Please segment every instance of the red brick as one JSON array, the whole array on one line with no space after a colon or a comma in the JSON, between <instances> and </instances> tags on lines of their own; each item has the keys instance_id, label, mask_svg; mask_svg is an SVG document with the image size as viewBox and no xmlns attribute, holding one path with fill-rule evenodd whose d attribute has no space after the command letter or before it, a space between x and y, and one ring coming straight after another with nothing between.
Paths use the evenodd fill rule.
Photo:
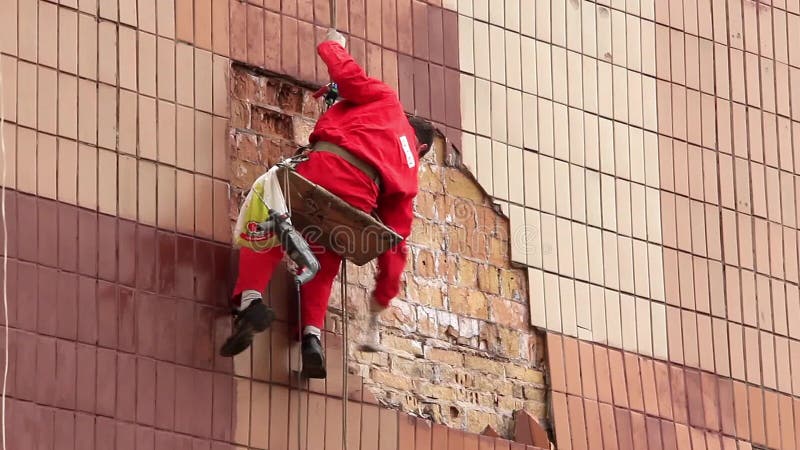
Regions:
<instances>
[{"instance_id":1,"label":"red brick","mask_svg":"<svg viewBox=\"0 0 800 450\"><path fill-rule=\"evenodd\" d=\"M75 245L78 239L78 208L66 204L60 203L58 207L58 267L64 270L72 272L77 271L77 256L78 246Z\"/></svg>"},{"instance_id":2,"label":"red brick","mask_svg":"<svg viewBox=\"0 0 800 450\"><path fill-rule=\"evenodd\" d=\"M155 450L164 450L173 449L177 447L177 436L173 434L167 432L161 431L156 431L154 435L154 446Z\"/></svg>"},{"instance_id":3,"label":"red brick","mask_svg":"<svg viewBox=\"0 0 800 450\"><path fill-rule=\"evenodd\" d=\"M118 340L118 329L117 325L118 321L118 287L102 281L98 283L97 295L98 338L97 343L102 346L116 348Z\"/></svg>"},{"instance_id":4,"label":"red brick","mask_svg":"<svg viewBox=\"0 0 800 450\"><path fill-rule=\"evenodd\" d=\"M127 220L119 220L118 227L118 269L119 271L117 280L120 284L133 287L136 282L136 227L135 223Z\"/></svg>"},{"instance_id":5,"label":"red brick","mask_svg":"<svg viewBox=\"0 0 800 450\"><path fill-rule=\"evenodd\" d=\"M214 296L216 283L213 277L213 248L208 242L201 240L192 240L195 247L195 262L194 279L196 300L206 304L214 304L218 299Z\"/></svg>"},{"instance_id":6,"label":"red brick","mask_svg":"<svg viewBox=\"0 0 800 450\"><path fill-rule=\"evenodd\" d=\"M116 427L114 421L105 417L97 417L95 428L95 449L108 449L116 447L115 439L116 431Z\"/></svg>"},{"instance_id":7,"label":"red brick","mask_svg":"<svg viewBox=\"0 0 800 450\"><path fill-rule=\"evenodd\" d=\"M18 257L18 249L19 239L17 221L15 220L7 220L8 252L9 257L14 258ZM6 211L7 217L14 218L18 217L17 202L18 195L15 191L7 190L6 193Z\"/></svg>"},{"instance_id":8,"label":"red brick","mask_svg":"<svg viewBox=\"0 0 800 450\"><path fill-rule=\"evenodd\" d=\"M36 409L37 422L36 437L40 448L54 448L55 440L54 430L55 422L55 410L53 409L45 408L41 406L37 406Z\"/></svg>"},{"instance_id":9,"label":"red brick","mask_svg":"<svg viewBox=\"0 0 800 450\"><path fill-rule=\"evenodd\" d=\"M175 271L175 295L181 298L194 299L194 280L195 274L201 270L195 266L195 240L186 236L178 235L176 248L177 252Z\"/></svg>"},{"instance_id":10,"label":"red brick","mask_svg":"<svg viewBox=\"0 0 800 450\"><path fill-rule=\"evenodd\" d=\"M444 76L444 99L441 98L441 91L437 91L434 87L432 90L437 99L436 103L444 103L445 109L445 121L449 127L461 127L461 113L460 94L461 90L459 88L461 81L459 71L452 69L445 69ZM447 52L448 55L455 52ZM438 118L442 116L435 116Z\"/></svg>"},{"instance_id":11,"label":"red brick","mask_svg":"<svg viewBox=\"0 0 800 450\"><path fill-rule=\"evenodd\" d=\"M75 417L75 445L76 449L85 450L95 450L95 420L94 416L77 413Z\"/></svg>"},{"instance_id":12,"label":"red brick","mask_svg":"<svg viewBox=\"0 0 800 450\"><path fill-rule=\"evenodd\" d=\"M284 16L282 19L281 37L282 59L281 57L283 73L296 77L299 73L299 61L297 48L299 44L298 37L298 21L289 17Z\"/></svg>"},{"instance_id":13,"label":"red brick","mask_svg":"<svg viewBox=\"0 0 800 450\"><path fill-rule=\"evenodd\" d=\"M121 422L117 422L116 427L116 444L114 448L117 450L134 450L137 448L136 443L136 428L133 424Z\"/></svg>"},{"instance_id":14,"label":"red brick","mask_svg":"<svg viewBox=\"0 0 800 450\"><path fill-rule=\"evenodd\" d=\"M8 308L7 320L3 319L0 319L3 323L12 327L17 328L17 311L19 299L18 297L17 280L18 271L17 266L18 262L13 259L7 259L6 276L6 280L7 284L5 292L3 286L0 286L0 293L4 294L8 300L7 308Z\"/></svg>"},{"instance_id":15,"label":"red brick","mask_svg":"<svg viewBox=\"0 0 800 450\"><path fill-rule=\"evenodd\" d=\"M55 406L57 392L56 375L56 340L39 336L37 340L36 363L36 370L35 374L36 386L36 402L40 404Z\"/></svg>"},{"instance_id":16,"label":"red brick","mask_svg":"<svg viewBox=\"0 0 800 450\"><path fill-rule=\"evenodd\" d=\"M314 22L314 0L298 0L298 9L297 18L305 22Z\"/></svg>"},{"instance_id":17,"label":"red brick","mask_svg":"<svg viewBox=\"0 0 800 450\"><path fill-rule=\"evenodd\" d=\"M316 59L317 55L315 41L315 30L312 24L300 21L298 24L299 63L299 79L310 82L315 81L317 73L316 66ZM302 97L302 93L299 95ZM296 111L299 111L299 107Z\"/></svg>"},{"instance_id":18,"label":"red brick","mask_svg":"<svg viewBox=\"0 0 800 450\"><path fill-rule=\"evenodd\" d=\"M118 348L123 351L132 352L136 351L135 320L135 307L134 291L127 288L121 288L119 291L118 316L118 325L119 329Z\"/></svg>"},{"instance_id":19,"label":"red brick","mask_svg":"<svg viewBox=\"0 0 800 450\"><path fill-rule=\"evenodd\" d=\"M414 59L414 66L413 78L414 88L414 102L416 114L427 118L431 118L431 90L428 63L418 59Z\"/></svg>"},{"instance_id":20,"label":"red brick","mask_svg":"<svg viewBox=\"0 0 800 450\"><path fill-rule=\"evenodd\" d=\"M210 308L202 307L197 306L195 315L193 346L193 366L205 369L212 369L215 351L213 340L213 331L214 321L218 314L218 312Z\"/></svg>"},{"instance_id":21,"label":"red brick","mask_svg":"<svg viewBox=\"0 0 800 450\"><path fill-rule=\"evenodd\" d=\"M53 267L58 266L58 252L53 250L58 249L58 210L57 203L49 200L44 200L40 198L37 203L38 209L38 215L37 219L38 229L38 256L37 261L42 264Z\"/></svg>"},{"instance_id":22,"label":"red brick","mask_svg":"<svg viewBox=\"0 0 800 450\"><path fill-rule=\"evenodd\" d=\"M56 336L57 320L57 313L58 291L57 285L58 279L58 273L55 269L47 267L39 267L38 278L38 284L39 288L38 295L38 304L37 331L42 334Z\"/></svg>"},{"instance_id":23,"label":"red brick","mask_svg":"<svg viewBox=\"0 0 800 450\"><path fill-rule=\"evenodd\" d=\"M414 82L413 78L414 74L414 64L413 59L404 55L399 55L398 60L398 74L399 86L398 90L400 99L404 107L407 112L414 112L415 108L414 103Z\"/></svg>"},{"instance_id":24,"label":"red brick","mask_svg":"<svg viewBox=\"0 0 800 450\"><path fill-rule=\"evenodd\" d=\"M247 62L257 66L263 66L265 59L265 43L264 39L265 21L264 10L255 6L248 5L246 10L247 18Z\"/></svg>"},{"instance_id":25,"label":"red brick","mask_svg":"<svg viewBox=\"0 0 800 450\"><path fill-rule=\"evenodd\" d=\"M136 379L137 383L136 394L136 422L151 426L155 425L155 404L156 374L155 361L143 358L137 358L137 374Z\"/></svg>"},{"instance_id":26,"label":"red brick","mask_svg":"<svg viewBox=\"0 0 800 450\"><path fill-rule=\"evenodd\" d=\"M76 307L78 327L77 338L80 342L93 343L97 342L97 290L96 281L90 278L80 277L78 284L78 303Z\"/></svg>"},{"instance_id":27,"label":"red brick","mask_svg":"<svg viewBox=\"0 0 800 450\"><path fill-rule=\"evenodd\" d=\"M36 391L37 387L36 382L37 370L36 366L37 356L37 344L35 336L25 333L20 333L16 341L17 345L16 374L16 394L20 399L32 401L36 399Z\"/></svg>"},{"instance_id":28,"label":"red brick","mask_svg":"<svg viewBox=\"0 0 800 450\"><path fill-rule=\"evenodd\" d=\"M193 359L193 328L195 319L194 314L195 305L191 302L182 300L170 299L169 301L172 305L175 321L173 325L175 332L170 334L175 337L175 349L174 362L183 365L192 365Z\"/></svg>"},{"instance_id":29,"label":"red brick","mask_svg":"<svg viewBox=\"0 0 800 450\"><path fill-rule=\"evenodd\" d=\"M155 326L156 357L161 360L172 361L176 361L177 335L177 331L176 326L178 309L176 300L160 296L156 300L158 305Z\"/></svg>"},{"instance_id":30,"label":"red brick","mask_svg":"<svg viewBox=\"0 0 800 450\"><path fill-rule=\"evenodd\" d=\"M329 0L314 0L314 13L316 20L316 24L323 27L331 27L330 14L330 4ZM342 16L339 13L339 8L337 8L337 29L340 29L338 25L347 21L340 21L338 18Z\"/></svg>"},{"instance_id":31,"label":"red brick","mask_svg":"<svg viewBox=\"0 0 800 450\"><path fill-rule=\"evenodd\" d=\"M38 270L37 266L27 263L20 263L17 268L18 284L18 297L16 303L16 310L17 324L20 328L32 331L36 330L37 315L38 309Z\"/></svg>"},{"instance_id":32,"label":"red brick","mask_svg":"<svg viewBox=\"0 0 800 450\"><path fill-rule=\"evenodd\" d=\"M428 44L428 6L421 2L414 0L412 7L413 39L413 56L427 61L429 57Z\"/></svg>"},{"instance_id":33,"label":"red brick","mask_svg":"<svg viewBox=\"0 0 800 450\"><path fill-rule=\"evenodd\" d=\"M176 385L175 370L175 366L171 364L163 362L156 362L156 427L166 429L172 429L174 425L175 415L175 389Z\"/></svg>"},{"instance_id":34,"label":"red brick","mask_svg":"<svg viewBox=\"0 0 800 450\"><path fill-rule=\"evenodd\" d=\"M116 399L116 412L115 417L128 421L133 421L136 417L136 358L132 355L118 352L117 357ZM101 376L103 372L100 372Z\"/></svg>"},{"instance_id":35,"label":"red brick","mask_svg":"<svg viewBox=\"0 0 800 450\"><path fill-rule=\"evenodd\" d=\"M174 295L175 287L176 251L176 234L160 232L157 233L158 286L157 292L163 295Z\"/></svg>"},{"instance_id":36,"label":"red brick","mask_svg":"<svg viewBox=\"0 0 800 450\"><path fill-rule=\"evenodd\" d=\"M38 252L38 241L37 228L29 225L38 223L38 211L36 202L34 197L27 195L18 195L17 209L18 250L18 255L20 259L33 262L37 260Z\"/></svg>"},{"instance_id":37,"label":"red brick","mask_svg":"<svg viewBox=\"0 0 800 450\"><path fill-rule=\"evenodd\" d=\"M116 409L116 391L117 375L116 352L105 349L98 349L97 354L97 373L103 375L97 377L96 384L96 413L107 416L114 416Z\"/></svg>"},{"instance_id":38,"label":"red brick","mask_svg":"<svg viewBox=\"0 0 800 450\"><path fill-rule=\"evenodd\" d=\"M293 140L293 125L291 116L267 109L255 106L253 106L252 123L252 129L257 132L266 135L279 137L290 140Z\"/></svg>"},{"instance_id":39,"label":"red brick","mask_svg":"<svg viewBox=\"0 0 800 450\"><path fill-rule=\"evenodd\" d=\"M362 39L366 37L366 9L365 0L349 0L349 28L350 38L357 37Z\"/></svg>"},{"instance_id":40,"label":"red brick","mask_svg":"<svg viewBox=\"0 0 800 450\"><path fill-rule=\"evenodd\" d=\"M428 24L428 51L431 62L440 65L444 64L445 58L445 39L451 40L455 41L458 34L450 35L445 34L443 15L443 10L439 8L427 6Z\"/></svg>"},{"instance_id":41,"label":"red brick","mask_svg":"<svg viewBox=\"0 0 800 450\"><path fill-rule=\"evenodd\" d=\"M137 226L136 257L137 255L137 267L136 271L137 275L137 288L150 291L155 291L156 285L156 234L155 229L141 225Z\"/></svg>"},{"instance_id":42,"label":"red brick","mask_svg":"<svg viewBox=\"0 0 800 450\"><path fill-rule=\"evenodd\" d=\"M76 343L59 340L56 343L56 363L57 373L56 384L57 388L55 405L62 408L69 409L74 409L76 405L76 386L77 364Z\"/></svg>"},{"instance_id":43,"label":"red brick","mask_svg":"<svg viewBox=\"0 0 800 450\"><path fill-rule=\"evenodd\" d=\"M528 309L526 305L519 303L492 296L490 299L490 316L491 320L497 323L511 328L515 330L523 330L528 322Z\"/></svg>"},{"instance_id":44,"label":"red brick","mask_svg":"<svg viewBox=\"0 0 800 450\"><path fill-rule=\"evenodd\" d=\"M84 380L77 382L76 391L75 409L91 413L95 411L95 384L85 380L95 380L97 372L96 367L97 362L96 357L97 351L95 347L81 344L78 344L76 348L76 360L77 380Z\"/></svg>"},{"instance_id":45,"label":"red brick","mask_svg":"<svg viewBox=\"0 0 800 450\"><path fill-rule=\"evenodd\" d=\"M281 0L281 11L285 15L295 17L297 14L297 0Z\"/></svg>"},{"instance_id":46,"label":"red brick","mask_svg":"<svg viewBox=\"0 0 800 450\"><path fill-rule=\"evenodd\" d=\"M430 86L429 90L431 98L431 117L437 120L446 121L447 98L443 98L446 94L445 73L443 67L432 64L429 66L430 74Z\"/></svg>"},{"instance_id":47,"label":"red brick","mask_svg":"<svg viewBox=\"0 0 800 450\"><path fill-rule=\"evenodd\" d=\"M235 0L230 0L230 50L231 58L240 61L247 61L247 5L241 1Z\"/></svg>"},{"instance_id":48,"label":"red brick","mask_svg":"<svg viewBox=\"0 0 800 450\"><path fill-rule=\"evenodd\" d=\"M216 440L229 441L232 435L233 386L234 381L231 377L225 374L214 374L213 381L213 397L212 420L212 428L211 437ZM275 393L273 389L273 400Z\"/></svg>"}]
</instances>

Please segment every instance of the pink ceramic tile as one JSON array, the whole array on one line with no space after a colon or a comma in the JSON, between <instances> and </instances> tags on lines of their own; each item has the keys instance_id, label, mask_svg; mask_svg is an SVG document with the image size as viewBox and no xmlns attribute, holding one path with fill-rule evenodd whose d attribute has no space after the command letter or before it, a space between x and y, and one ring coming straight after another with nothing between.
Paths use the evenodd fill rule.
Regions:
<instances>
[{"instance_id":1,"label":"pink ceramic tile","mask_svg":"<svg viewBox=\"0 0 800 450\"><path fill-rule=\"evenodd\" d=\"M592 399L597 399L597 385L595 373L594 355L593 346L587 342L581 341L579 343L579 352L581 372L581 383L583 396Z\"/></svg>"},{"instance_id":2,"label":"pink ceramic tile","mask_svg":"<svg viewBox=\"0 0 800 450\"><path fill-rule=\"evenodd\" d=\"M744 324L755 327L758 321L758 307L756 295L756 289L755 274L748 270L741 270L740 273L741 286L743 321Z\"/></svg>"},{"instance_id":3,"label":"pink ceramic tile","mask_svg":"<svg viewBox=\"0 0 800 450\"><path fill-rule=\"evenodd\" d=\"M555 426L563 430L568 430L570 425L569 418L569 414L567 400L567 396L559 393L553 393L553 410ZM570 436L566 433L563 432L556 436L556 443L559 447L570 448Z\"/></svg>"},{"instance_id":4,"label":"pink ceramic tile","mask_svg":"<svg viewBox=\"0 0 800 450\"><path fill-rule=\"evenodd\" d=\"M714 318L712 323L714 368L715 372L723 376L730 376L730 366L731 364L729 355L728 336L727 331L728 327L725 321L720 319Z\"/></svg>"},{"instance_id":5,"label":"pink ceramic tile","mask_svg":"<svg viewBox=\"0 0 800 450\"><path fill-rule=\"evenodd\" d=\"M547 334L548 346L548 352L552 381L552 387L554 391L566 392L566 382L565 375L563 371L564 363L564 357L561 337L555 334L549 333Z\"/></svg>"},{"instance_id":6,"label":"pink ceramic tile","mask_svg":"<svg viewBox=\"0 0 800 450\"><path fill-rule=\"evenodd\" d=\"M609 403L613 402L611 382L611 374L610 370L608 349L600 346L594 346L595 362L597 382L597 388L598 400L602 402Z\"/></svg>"},{"instance_id":7,"label":"pink ceramic tile","mask_svg":"<svg viewBox=\"0 0 800 450\"><path fill-rule=\"evenodd\" d=\"M764 401L762 389L754 386L750 386L747 388L748 394L748 403L750 423L751 438L754 443L766 445L766 432L764 410Z\"/></svg>"},{"instance_id":8,"label":"pink ceramic tile","mask_svg":"<svg viewBox=\"0 0 800 450\"><path fill-rule=\"evenodd\" d=\"M742 214L738 214L737 220L739 244L739 260L740 264L743 268L752 269L754 268L753 255L753 229L752 216Z\"/></svg>"},{"instance_id":9,"label":"pink ceramic tile","mask_svg":"<svg viewBox=\"0 0 800 450\"><path fill-rule=\"evenodd\" d=\"M736 421L736 435L744 439L750 439L750 417L748 403L747 386L741 383L735 382L733 384L733 396Z\"/></svg>"},{"instance_id":10,"label":"pink ceramic tile","mask_svg":"<svg viewBox=\"0 0 800 450\"><path fill-rule=\"evenodd\" d=\"M755 243L754 244L756 254L755 257L755 267L757 272L763 274L768 274L770 271L769 251L770 247L768 242L769 238L769 228L767 220L756 218L752 221L754 222L753 230Z\"/></svg>"},{"instance_id":11,"label":"pink ceramic tile","mask_svg":"<svg viewBox=\"0 0 800 450\"><path fill-rule=\"evenodd\" d=\"M774 334L763 331L759 332L760 343L762 377L764 386L771 389L777 389L777 383L775 341Z\"/></svg>"},{"instance_id":12,"label":"pink ceramic tile","mask_svg":"<svg viewBox=\"0 0 800 450\"><path fill-rule=\"evenodd\" d=\"M760 384L763 379L760 369L760 362L759 333L757 329L749 327L744 327L744 347L745 351L744 356L746 368L746 378L749 383Z\"/></svg>"},{"instance_id":13,"label":"pink ceramic tile","mask_svg":"<svg viewBox=\"0 0 800 450\"><path fill-rule=\"evenodd\" d=\"M788 426L780 426L781 436L781 445L778 447L787 448L791 448L796 444L797 422L792 417L794 408L796 411L797 406L792 405L793 402L791 397L782 395L779 395L778 399L779 405L776 409L779 411L780 421L781 424L787 424ZM795 422L794 426L791 425Z\"/></svg>"},{"instance_id":14,"label":"pink ceramic tile","mask_svg":"<svg viewBox=\"0 0 800 450\"><path fill-rule=\"evenodd\" d=\"M745 364L743 356L744 354L744 335L742 326L734 323L729 323L729 328L728 328L731 359L731 376L736 379L741 380L745 380Z\"/></svg>"}]
</instances>

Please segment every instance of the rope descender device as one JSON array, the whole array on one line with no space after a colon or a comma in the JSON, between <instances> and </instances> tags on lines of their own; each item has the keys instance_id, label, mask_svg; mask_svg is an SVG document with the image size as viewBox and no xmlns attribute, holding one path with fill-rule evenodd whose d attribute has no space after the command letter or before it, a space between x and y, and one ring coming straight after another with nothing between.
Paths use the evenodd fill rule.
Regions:
<instances>
[{"instance_id":1,"label":"rope descender device","mask_svg":"<svg viewBox=\"0 0 800 450\"><path fill-rule=\"evenodd\" d=\"M295 274L295 281L298 286L303 285L315 277L320 268L320 264L314 255L306 240L298 233L291 223L288 213L281 214L274 210L270 209L268 219L258 225L260 231L271 232L276 234L283 248L290 260L296 264L298 270Z\"/></svg>"},{"instance_id":2,"label":"rope descender device","mask_svg":"<svg viewBox=\"0 0 800 450\"><path fill-rule=\"evenodd\" d=\"M324 101L326 106L326 109L331 107L336 101L339 97L339 93L338 86L335 82L331 82L326 85L322 87L313 94L314 98L324 97Z\"/></svg>"}]
</instances>

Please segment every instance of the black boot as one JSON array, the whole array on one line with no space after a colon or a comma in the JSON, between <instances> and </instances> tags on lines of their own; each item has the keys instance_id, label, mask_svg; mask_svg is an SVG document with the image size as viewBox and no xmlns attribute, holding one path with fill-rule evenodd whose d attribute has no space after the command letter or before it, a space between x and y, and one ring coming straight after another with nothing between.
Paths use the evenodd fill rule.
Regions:
<instances>
[{"instance_id":1,"label":"black boot","mask_svg":"<svg viewBox=\"0 0 800 450\"><path fill-rule=\"evenodd\" d=\"M252 343L254 334L265 331L268 328L275 317L274 311L263 303L259 298L250 303L248 307L238 313L234 322L232 334L223 345L220 351L220 355L226 357L231 357L236 355L247 349Z\"/></svg>"},{"instance_id":2,"label":"black boot","mask_svg":"<svg viewBox=\"0 0 800 450\"><path fill-rule=\"evenodd\" d=\"M308 378L322 379L326 378L325 360L324 351L318 336L311 334L303 335L301 348L302 356L302 368L301 375Z\"/></svg>"}]
</instances>

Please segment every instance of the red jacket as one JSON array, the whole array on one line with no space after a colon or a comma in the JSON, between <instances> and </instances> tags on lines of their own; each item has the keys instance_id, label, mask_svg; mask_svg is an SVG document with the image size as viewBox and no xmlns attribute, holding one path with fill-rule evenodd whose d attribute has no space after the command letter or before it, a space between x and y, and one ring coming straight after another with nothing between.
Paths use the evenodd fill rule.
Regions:
<instances>
[{"instance_id":1,"label":"red jacket","mask_svg":"<svg viewBox=\"0 0 800 450\"><path fill-rule=\"evenodd\" d=\"M385 83L368 76L343 46L331 41L325 41L318 46L318 53L327 66L331 80L337 83L342 100L331 107L319 120L309 139L311 144L320 141L330 142L346 149L359 158L373 166L380 173L382 186L377 198L377 212L383 223L402 236L404 240L393 249L379 256L374 296L376 301L385 305L399 293L401 275L405 267L407 251L406 238L410 235L413 218L413 201L418 191L418 176L419 156L417 152L418 145L414 131L408 121L397 93ZM364 189L355 185L353 189Z\"/></svg>"}]
</instances>

